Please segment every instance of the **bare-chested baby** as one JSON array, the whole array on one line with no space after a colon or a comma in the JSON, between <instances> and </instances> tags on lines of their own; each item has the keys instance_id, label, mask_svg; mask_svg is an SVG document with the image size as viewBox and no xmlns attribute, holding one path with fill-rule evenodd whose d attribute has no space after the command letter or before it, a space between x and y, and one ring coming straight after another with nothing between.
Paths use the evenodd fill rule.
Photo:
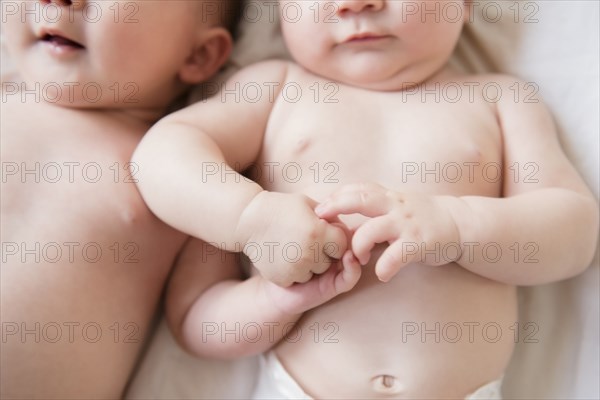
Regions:
<instances>
[{"instance_id":1,"label":"bare-chested baby","mask_svg":"<svg viewBox=\"0 0 600 400\"><path fill-rule=\"evenodd\" d=\"M268 61L243 69L226 84L220 96L168 116L146 134L133 159L140 167L139 184L143 197L157 216L176 228L229 252L243 251L260 273L244 280L235 260L198 241L181 256L168 290L167 314L179 343L198 355L226 358L265 352L255 398L496 398L519 331L514 286L542 284L574 276L586 268L594 252L598 226L597 203L561 150L551 116L525 83L505 75L463 75L447 65L469 11L467 3L442 0L418 3L438 11L451 4L463 18L453 19L418 12L405 13L405 1L355 0L321 2L281 2L281 11L297 11L282 18L283 36L296 62ZM253 181L238 174L246 169ZM205 267L198 268L197 259L203 259Z\"/></svg>"},{"instance_id":2,"label":"bare-chested baby","mask_svg":"<svg viewBox=\"0 0 600 400\"><path fill-rule=\"evenodd\" d=\"M131 154L144 134L191 85L208 79L226 62L232 46L230 29L237 13L219 14L209 12L215 1L42 1L2 1L2 36L18 75L2 77L2 248L1 289L2 341L1 364L2 398L90 399L120 398L148 332L169 270L188 237L163 223L147 209L134 183L137 168L130 164Z\"/></svg>"}]
</instances>

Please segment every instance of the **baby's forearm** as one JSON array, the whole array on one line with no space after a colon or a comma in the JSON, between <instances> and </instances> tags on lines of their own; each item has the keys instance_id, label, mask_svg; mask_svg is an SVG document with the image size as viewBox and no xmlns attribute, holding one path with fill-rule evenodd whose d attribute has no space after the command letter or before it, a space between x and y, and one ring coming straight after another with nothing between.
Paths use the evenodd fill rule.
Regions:
<instances>
[{"instance_id":1,"label":"baby's forearm","mask_svg":"<svg viewBox=\"0 0 600 400\"><path fill-rule=\"evenodd\" d=\"M259 185L243 177L230 166L215 142L196 127L167 118L156 125L147 134L134 155L133 162L139 169L138 176L138 184L141 194L151 210L162 220L181 231L214 244L218 247L230 251L240 251L241 244L236 236L236 227L245 208L262 189Z\"/></svg>"},{"instance_id":2,"label":"baby's forearm","mask_svg":"<svg viewBox=\"0 0 600 400\"><path fill-rule=\"evenodd\" d=\"M198 298L188 312L182 324L180 341L188 350L197 355L212 358L229 359L257 354L268 350L280 341L294 326L301 314L289 315L279 310L266 294L262 286L264 282L261 277L255 276L242 282L235 280L223 281L211 287Z\"/></svg>"},{"instance_id":3,"label":"baby's forearm","mask_svg":"<svg viewBox=\"0 0 600 400\"><path fill-rule=\"evenodd\" d=\"M458 262L464 268L491 279L515 285L536 285L564 279L575 275L587 268L593 256L596 247L598 231L598 210L596 201L592 196L561 188L546 188L507 198L467 197L452 200L455 204L453 208L460 233L462 249L462 255Z\"/></svg>"}]
</instances>

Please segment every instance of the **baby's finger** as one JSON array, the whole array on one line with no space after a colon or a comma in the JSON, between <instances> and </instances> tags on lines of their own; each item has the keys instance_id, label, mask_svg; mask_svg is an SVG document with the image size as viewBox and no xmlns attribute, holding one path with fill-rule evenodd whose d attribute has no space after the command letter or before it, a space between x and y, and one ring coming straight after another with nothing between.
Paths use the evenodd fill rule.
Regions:
<instances>
[{"instance_id":1,"label":"baby's finger","mask_svg":"<svg viewBox=\"0 0 600 400\"><path fill-rule=\"evenodd\" d=\"M331 269L322 275L314 276L305 283L298 283L286 288L279 287L265 280L265 288L269 291L271 299L275 302L275 306L287 314L293 315L302 313L323 303L329 299L335 296L333 286L336 273L335 269Z\"/></svg>"},{"instance_id":2,"label":"baby's finger","mask_svg":"<svg viewBox=\"0 0 600 400\"><path fill-rule=\"evenodd\" d=\"M376 183L372 182L360 182L358 183L347 184L342 186L333 192L330 196L334 196L338 194L346 193L350 193L363 191L374 192L380 192L385 193L387 189L380 185Z\"/></svg>"},{"instance_id":3,"label":"baby's finger","mask_svg":"<svg viewBox=\"0 0 600 400\"><path fill-rule=\"evenodd\" d=\"M362 265L366 265L370 261L371 251L376 244L383 243L395 240L399 234L399 229L391 218L384 216L371 219L362 224L356 231L352 238L352 250L356 257Z\"/></svg>"},{"instance_id":4,"label":"baby's finger","mask_svg":"<svg viewBox=\"0 0 600 400\"><path fill-rule=\"evenodd\" d=\"M344 255L342 261L343 269L336 275L334 283L336 293L339 294L349 291L356 285L359 280L362 273L362 269L360 264L350 249Z\"/></svg>"},{"instance_id":5,"label":"baby's finger","mask_svg":"<svg viewBox=\"0 0 600 400\"><path fill-rule=\"evenodd\" d=\"M306 272L296 278L294 283L301 283L299 284L305 283L311 280L314 274L310 271L306 271Z\"/></svg>"},{"instance_id":6,"label":"baby's finger","mask_svg":"<svg viewBox=\"0 0 600 400\"><path fill-rule=\"evenodd\" d=\"M346 230L339 226L328 224L325 228L324 241L322 249L324 254L334 259L338 260L342 258L347 249L348 245L348 236Z\"/></svg>"},{"instance_id":7,"label":"baby's finger","mask_svg":"<svg viewBox=\"0 0 600 400\"><path fill-rule=\"evenodd\" d=\"M318 206L319 203L311 197L305 196L308 206L312 208L313 209Z\"/></svg>"},{"instance_id":8,"label":"baby's finger","mask_svg":"<svg viewBox=\"0 0 600 400\"><path fill-rule=\"evenodd\" d=\"M367 191L355 191L336 194L317 206L315 211L318 216L325 219L342 214L353 214L357 213L369 217L376 217L388 213L394 204L393 200L381 192Z\"/></svg>"},{"instance_id":9,"label":"baby's finger","mask_svg":"<svg viewBox=\"0 0 600 400\"><path fill-rule=\"evenodd\" d=\"M406 242L400 239L394 242L382 253L375 266L375 271L378 278L383 282L388 282L397 274L400 269L409 264L420 260L417 252L407 252L407 246L405 246Z\"/></svg>"},{"instance_id":10,"label":"baby's finger","mask_svg":"<svg viewBox=\"0 0 600 400\"><path fill-rule=\"evenodd\" d=\"M266 280L271 282L277 286L281 287L282 288L286 288L292 285L293 285L294 281L288 276L286 276L278 274L269 274L263 273L261 272L262 277Z\"/></svg>"},{"instance_id":11,"label":"baby's finger","mask_svg":"<svg viewBox=\"0 0 600 400\"><path fill-rule=\"evenodd\" d=\"M350 229L347 225L342 222L336 217L334 219L335 222L331 222L331 226L332 225L341 229L344 233L345 234L347 243L350 244L350 241L353 235L354 231Z\"/></svg>"}]
</instances>

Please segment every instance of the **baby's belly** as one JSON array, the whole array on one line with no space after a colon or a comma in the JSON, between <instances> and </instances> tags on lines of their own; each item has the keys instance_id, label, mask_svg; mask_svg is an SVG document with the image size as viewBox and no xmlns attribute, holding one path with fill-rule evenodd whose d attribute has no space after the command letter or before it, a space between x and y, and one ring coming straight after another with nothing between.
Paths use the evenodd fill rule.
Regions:
<instances>
[{"instance_id":1,"label":"baby's belly","mask_svg":"<svg viewBox=\"0 0 600 400\"><path fill-rule=\"evenodd\" d=\"M139 214L139 222L126 223L114 217L115 211L105 208L92 215L83 199L80 203L66 203L60 211L41 210L39 205L33 205L30 210L6 210L3 214L3 261L1 271L1 308L3 339L1 356L2 396L9 398L35 398L76 399L120 398L147 336L165 279L182 238ZM55 209L62 207L52 198L39 196L40 201Z\"/></svg>"},{"instance_id":2,"label":"baby's belly","mask_svg":"<svg viewBox=\"0 0 600 400\"><path fill-rule=\"evenodd\" d=\"M516 288L481 278L453 263L439 268L414 264L405 268L389 283L380 283L374 275L372 265L364 267L362 279L351 292L305 314L292 332L275 349L283 365L308 394L318 398L371 398L375 397L416 398L463 398L480 386L501 376L509 360L514 344L516 317Z\"/></svg>"},{"instance_id":3,"label":"baby's belly","mask_svg":"<svg viewBox=\"0 0 600 400\"><path fill-rule=\"evenodd\" d=\"M3 181L1 190L2 264L0 271L2 342L0 377L2 398L87 399L111 399L120 398L145 342L164 284L175 256L185 240L185 236L164 225L154 217L144 204L125 166L147 127L123 124L107 114L57 107L44 103L2 102L2 161L17 164L17 173Z\"/></svg>"},{"instance_id":4,"label":"baby's belly","mask_svg":"<svg viewBox=\"0 0 600 400\"><path fill-rule=\"evenodd\" d=\"M8 262L2 266L2 308L3 350L1 355L2 367L3 395L12 398L116 398L120 397L145 341L167 271L166 265L101 261L94 263L70 263L64 250L61 259L53 263L46 262L45 257L56 257L54 253L43 253L43 249L38 264L28 255L29 262ZM97 247L88 249L90 257L95 257L94 248L100 248L107 254L114 243L91 241ZM73 245L73 260L77 258L82 247ZM134 262L145 258L140 249L133 257ZM31 241L23 242L32 249ZM55 241L59 247L66 242Z\"/></svg>"}]
</instances>

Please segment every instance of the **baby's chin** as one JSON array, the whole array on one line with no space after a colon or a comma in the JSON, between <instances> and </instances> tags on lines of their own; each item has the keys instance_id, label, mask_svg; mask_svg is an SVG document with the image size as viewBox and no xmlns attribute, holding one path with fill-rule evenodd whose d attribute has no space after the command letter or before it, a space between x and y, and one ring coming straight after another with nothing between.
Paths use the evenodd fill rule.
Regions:
<instances>
[{"instance_id":1,"label":"baby's chin","mask_svg":"<svg viewBox=\"0 0 600 400\"><path fill-rule=\"evenodd\" d=\"M400 91L419 84L424 81L435 72L413 66L389 66L382 68L375 66L363 66L354 64L344 66L325 68L314 68L304 67L315 74L329 80L343 84L368 90L379 91Z\"/></svg>"}]
</instances>

